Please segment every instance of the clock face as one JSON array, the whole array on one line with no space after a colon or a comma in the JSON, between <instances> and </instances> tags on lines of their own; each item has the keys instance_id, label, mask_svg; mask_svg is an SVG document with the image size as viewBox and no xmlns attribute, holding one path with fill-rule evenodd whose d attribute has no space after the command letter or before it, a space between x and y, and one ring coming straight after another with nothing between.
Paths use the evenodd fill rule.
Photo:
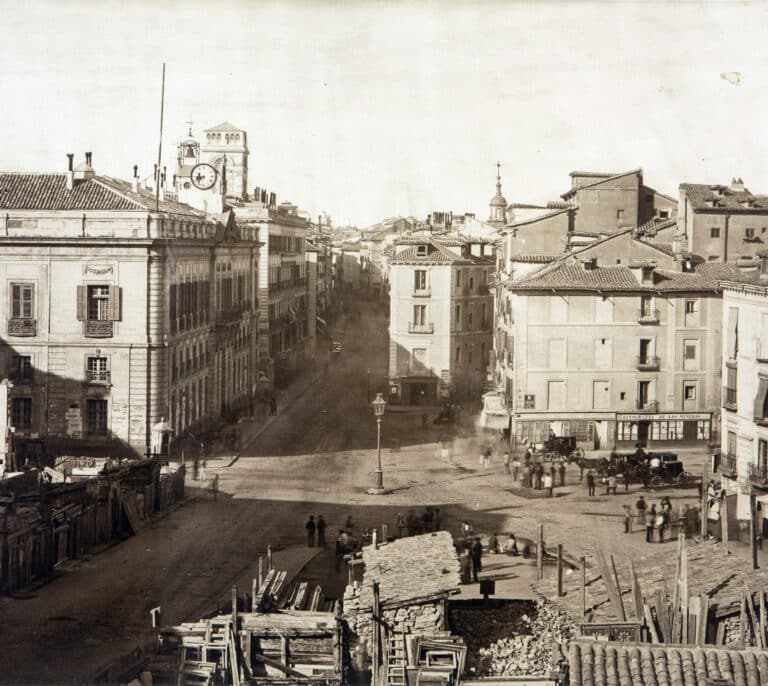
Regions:
<instances>
[{"instance_id":1,"label":"clock face","mask_svg":"<svg viewBox=\"0 0 768 686\"><path fill-rule=\"evenodd\" d=\"M190 176L192 182L195 187L202 190L207 190L213 187L216 181L218 174L217 170L212 166L206 163L202 163L196 165L192 170Z\"/></svg>"}]
</instances>

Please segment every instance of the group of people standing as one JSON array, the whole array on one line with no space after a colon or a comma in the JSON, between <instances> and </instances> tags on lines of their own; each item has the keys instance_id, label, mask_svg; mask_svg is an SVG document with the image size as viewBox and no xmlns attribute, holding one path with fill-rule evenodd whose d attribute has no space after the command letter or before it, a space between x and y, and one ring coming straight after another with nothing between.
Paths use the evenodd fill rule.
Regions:
<instances>
[{"instance_id":1,"label":"group of people standing","mask_svg":"<svg viewBox=\"0 0 768 686\"><path fill-rule=\"evenodd\" d=\"M646 533L646 542L663 542L674 526L678 525L681 532L690 537L699 534L701 524L699 509L688 505L681 505L677 515L677 519L673 519L673 511L672 504L668 496L663 497L658 506L654 503L649 505L641 494L635 504L634 513L629 505L624 505L625 515L625 533L631 533L633 519L645 525Z\"/></svg>"},{"instance_id":2,"label":"group of people standing","mask_svg":"<svg viewBox=\"0 0 768 686\"><path fill-rule=\"evenodd\" d=\"M479 580L478 575L482 568L482 562L483 548L480 536L476 536L473 538L465 538L460 548L459 555L461 584L477 583Z\"/></svg>"}]
</instances>

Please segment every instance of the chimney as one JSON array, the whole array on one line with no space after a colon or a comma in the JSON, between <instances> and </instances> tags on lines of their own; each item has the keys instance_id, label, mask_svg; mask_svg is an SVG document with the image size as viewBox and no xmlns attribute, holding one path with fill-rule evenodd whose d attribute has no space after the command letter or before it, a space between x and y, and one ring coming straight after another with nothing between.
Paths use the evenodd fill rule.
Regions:
<instances>
[{"instance_id":1,"label":"chimney","mask_svg":"<svg viewBox=\"0 0 768 686\"><path fill-rule=\"evenodd\" d=\"M159 180L158 175L158 166L155 162L154 166L153 175L153 180L155 184L157 184Z\"/></svg>"},{"instance_id":2,"label":"chimney","mask_svg":"<svg viewBox=\"0 0 768 686\"><path fill-rule=\"evenodd\" d=\"M743 193L746 191L744 182L741 177L736 178L734 177L729 187L730 190L736 193Z\"/></svg>"},{"instance_id":3,"label":"chimney","mask_svg":"<svg viewBox=\"0 0 768 686\"><path fill-rule=\"evenodd\" d=\"M87 165L91 167L92 167L92 152L85 152L85 160Z\"/></svg>"},{"instance_id":4,"label":"chimney","mask_svg":"<svg viewBox=\"0 0 768 686\"><path fill-rule=\"evenodd\" d=\"M131 181L131 189L134 193L138 192L139 178L138 169L138 165L133 165L133 177Z\"/></svg>"},{"instance_id":5,"label":"chimney","mask_svg":"<svg viewBox=\"0 0 768 686\"><path fill-rule=\"evenodd\" d=\"M66 176L66 186L67 190L72 190L74 185L74 181L73 162L74 154L68 152L67 156L68 162L68 170Z\"/></svg>"}]
</instances>

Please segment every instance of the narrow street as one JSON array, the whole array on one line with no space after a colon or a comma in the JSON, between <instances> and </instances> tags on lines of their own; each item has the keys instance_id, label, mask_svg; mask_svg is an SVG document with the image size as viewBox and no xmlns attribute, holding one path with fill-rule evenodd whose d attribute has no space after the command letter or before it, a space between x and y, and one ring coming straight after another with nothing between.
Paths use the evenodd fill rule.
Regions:
<instances>
[{"instance_id":1,"label":"narrow street","mask_svg":"<svg viewBox=\"0 0 768 686\"><path fill-rule=\"evenodd\" d=\"M223 459L209 463L209 479L218 472L221 492L215 504L203 482L188 481L191 500L164 519L151 521L143 532L92 558L76 562L30 598L2 598L0 616L5 649L0 654L0 672L5 683L62 683L90 671L153 637L148 611L160 605L165 625L191 618L227 599L233 583L247 589L267 545L274 547L276 566L296 573L309 563L303 574L323 584L329 596L341 592L346 576L335 572L331 545L348 514L352 516L356 533L385 524L394 529L398 515L432 504L442 508L442 527L455 532L462 520L470 520L478 532L513 531L519 536L534 537L539 524L544 524L548 546L563 543L573 556L592 545L598 535L607 552L632 556L659 549L644 542L643 534L623 535L622 504L636 500L639 490L588 499L575 467L570 467L566 487L557 488L553 500L514 489L498 460L486 470L477 461L478 438L456 441L453 464L442 463L436 445L443 429L422 426L421 414L387 410L382 426L384 482L393 492L384 496L368 496L376 460L376 424L366 399L384 387L387 358L386 316L364 312L348 317L342 352L331 362L330 370L289 406L280 407L278 417L252 442L244 432L242 455L235 461ZM319 556L304 544L304 522L309 514L323 514L328 523L328 548ZM508 576L517 580L519 596L528 595L529 574L522 567ZM669 492L675 506L697 501L696 490ZM686 457L686 467L695 472L704 456Z\"/></svg>"}]
</instances>

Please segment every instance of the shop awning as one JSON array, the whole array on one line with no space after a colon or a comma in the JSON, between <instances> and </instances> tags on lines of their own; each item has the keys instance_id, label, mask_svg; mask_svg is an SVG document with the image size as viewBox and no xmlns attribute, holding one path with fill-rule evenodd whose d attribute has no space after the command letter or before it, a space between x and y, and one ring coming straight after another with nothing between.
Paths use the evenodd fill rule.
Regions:
<instances>
[{"instance_id":1,"label":"shop awning","mask_svg":"<svg viewBox=\"0 0 768 686\"><path fill-rule=\"evenodd\" d=\"M498 430L499 431L509 429L510 417L500 395L495 392L488 392L483 395L483 409L477 423L479 428Z\"/></svg>"}]
</instances>

